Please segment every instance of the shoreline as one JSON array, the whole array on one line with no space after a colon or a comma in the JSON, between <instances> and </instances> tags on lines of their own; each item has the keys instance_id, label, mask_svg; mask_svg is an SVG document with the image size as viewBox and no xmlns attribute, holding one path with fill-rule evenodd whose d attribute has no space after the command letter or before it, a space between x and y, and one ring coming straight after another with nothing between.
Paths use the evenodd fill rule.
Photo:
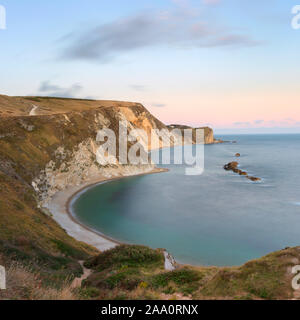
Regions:
<instances>
[{"instance_id":1,"label":"shoreline","mask_svg":"<svg viewBox=\"0 0 300 320\"><path fill-rule=\"evenodd\" d=\"M51 213L52 217L66 232L70 236L77 240L88 244L96 248L100 251L103 251L111 249L123 243L125 243L111 238L100 232L81 223L73 214L71 208L72 201L74 201L78 195L97 185L103 184L112 181L114 181L129 177L136 177L151 174L155 174L170 171L167 169L159 168L155 168L148 172L125 176L119 176L112 178L108 178L101 176L77 186L71 186L64 190L58 191L44 207Z\"/></svg>"}]
</instances>

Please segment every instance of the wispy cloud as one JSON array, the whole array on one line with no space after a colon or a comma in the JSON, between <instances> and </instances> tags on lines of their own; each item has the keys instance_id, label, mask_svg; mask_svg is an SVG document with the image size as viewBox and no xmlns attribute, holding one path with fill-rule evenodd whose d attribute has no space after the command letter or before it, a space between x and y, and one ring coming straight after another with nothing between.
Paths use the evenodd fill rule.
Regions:
<instances>
[{"instance_id":1,"label":"wispy cloud","mask_svg":"<svg viewBox=\"0 0 300 320\"><path fill-rule=\"evenodd\" d=\"M235 122L232 124L234 127L253 128L260 128L267 127L265 128L276 127L293 127L298 126L300 122L297 121L291 118L286 118L282 120L264 120L260 119L251 121L247 121L243 122L244 121L239 122Z\"/></svg>"},{"instance_id":2,"label":"wispy cloud","mask_svg":"<svg viewBox=\"0 0 300 320\"><path fill-rule=\"evenodd\" d=\"M249 122L234 122L233 125L236 126L249 126L252 124Z\"/></svg>"},{"instance_id":3,"label":"wispy cloud","mask_svg":"<svg viewBox=\"0 0 300 320\"><path fill-rule=\"evenodd\" d=\"M150 105L154 107L161 108L166 107L166 104L160 103L153 103Z\"/></svg>"},{"instance_id":4,"label":"wispy cloud","mask_svg":"<svg viewBox=\"0 0 300 320\"><path fill-rule=\"evenodd\" d=\"M209 5L213 5L218 4L222 1L220 0L203 0L203 3Z\"/></svg>"},{"instance_id":5,"label":"wispy cloud","mask_svg":"<svg viewBox=\"0 0 300 320\"><path fill-rule=\"evenodd\" d=\"M69 87L62 87L58 85L54 84L53 84L49 81L43 81L40 85L39 89L39 93L42 93L48 96L71 98L76 97L77 95L83 88L80 84L76 83L72 85Z\"/></svg>"},{"instance_id":6,"label":"wispy cloud","mask_svg":"<svg viewBox=\"0 0 300 320\"><path fill-rule=\"evenodd\" d=\"M97 61L103 63L108 62L122 54L145 48L156 46L169 46L184 48L195 48L226 46L231 47L239 47L252 46L260 44L247 35L231 32L223 28L215 26L215 21L210 25L200 13L185 5L178 4L175 9L171 9L166 11L153 11L143 12L110 22L110 23L99 25L92 29L86 31L79 36L76 33L68 35L65 39L68 43L61 53L60 59L69 60L80 60Z\"/></svg>"},{"instance_id":7,"label":"wispy cloud","mask_svg":"<svg viewBox=\"0 0 300 320\"><path fill-rule=\"evenodd\" d=\"M264 120L255 120L254 123L256 124L260 124L264 123Z\"/></svg>"},{"instance_id":8,"label":"wispy cloud","mask_svg":"<svg viewBox=\"0 0 300 320\"><path fill-rule=\"evenodd\" d=\"M146 86L142 85L138 85L134 84L129 86L130 88L135 90L138 91L145 91L146 90Z\"/></svg>"}]
</instances>

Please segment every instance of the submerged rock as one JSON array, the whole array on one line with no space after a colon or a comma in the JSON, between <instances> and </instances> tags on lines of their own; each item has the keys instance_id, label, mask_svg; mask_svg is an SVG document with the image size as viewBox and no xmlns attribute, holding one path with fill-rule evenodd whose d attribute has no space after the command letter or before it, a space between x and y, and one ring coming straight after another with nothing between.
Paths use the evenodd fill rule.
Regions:
<instances>
[{"instance_id":1,"label":"submerged rock","mask_svg":"<svg viewBox=\"0 0 300 320\"><path fill-rule=\"evenodd\" d=\"M257 181L261 181L261 178L251 176L247 176L248 179L255 182Z\"/></svg>"},{"instance_id":2,"label":"submerged rock","mask_svg":"<svg viewBox=\"0 0 300 320\"><path fill-rule=\"evenodd\" d=\"M224 169L227 171L233 171L235 173L239 174L240 176L244 176L248 178L250 180L254 182L261 181L261 178L250 176L249 177L247 172L240 169L238 169L238 167L239 163L236 161L232 161L224 166Z\"/></svg>"},{"instance_id":3,"label":"submerged rock","mask_svg":"<svg viewBox=\"0 0 300 320\"><path fill-rule=\"evenodd\" d=\"M228 171L230 170L234 171L232 170L237 170L237 168L239 164L238 162L234 161L232 162L231 162L225 165L224 168L224 169Z\"/></svg>"}]
</instances>

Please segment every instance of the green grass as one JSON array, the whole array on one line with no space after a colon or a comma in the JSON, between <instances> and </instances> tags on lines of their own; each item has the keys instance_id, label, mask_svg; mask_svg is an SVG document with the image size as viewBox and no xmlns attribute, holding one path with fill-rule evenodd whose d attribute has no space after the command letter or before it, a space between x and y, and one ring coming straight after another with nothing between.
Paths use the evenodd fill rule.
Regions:
<instances>
[{"instance_id":1,"label":"green grass","mask_svg":"<svg viewBox=\"0 0 300 320\"><path fill-rule=\"evenodd\" d=\"M121 245L110 250L103 252L99 256L92 258L85 262L85 266L88 268L92 268L95 272L84 283L85 288L94 287L104 290L131 291L139 288L143 289L148 287L149 280L153 273L162 271L164 267L164 256L162 250L154 250L148 247L135 245L131 246L127 245Z\"/></svg>"},{"instance_id":2,"label":"green grass","mask_svg":"<svg viewBox=\"0 0 300 320\"><path fill-rule=\"evenodd\" d=\"M92 258L85 263L85 267L92 268L98 271L102 271L108 268L132 267L144 267L146 268L163 266L164 260L163 254L161 250L154 250L147 247L135 245L133 246L124 245L120 245L111 250L106 251L97 257Z\"/></svg>"},{"instance_id":3,"label":"green grass","mask_svg":"<svg viewBox=\"0 0 300 320\"><path fill-rule=\"evenodd\" d=\"M26 97L26 100L41 102L46 108L49 103L50 113L52 104L58 111L67 111L71 124L66 125L63 115L48 115L29 118L21 117L24 122L34 125L35 129L32 133L22 129L16 117L0 118L0 134L4 136L8 133L12 135L0 139L0 260L1 264L14 260L34 268L44 277L44 282L59 286L69 277L80 276L82 270L78 260L88 259L84 265L93 269L93 273L84 283L82 295L88 298L157 298L161 294L171 294L180 293L197 298L265 299L292 298L291 280L292 276L287 271L295 259L300 261L300 248L289 248L248 263L241 267L223 268L209 267L203 268L182 267L172 272L165 272L163 250L155 250L141 246L130 246L122 245L94 257L99 252L94 248L72 238L51 218L37 208L37 196L31 186L33 179L37 177L50 160L54 160L57 170L63 160L55 159L54 154L59 146L63 146L68 152L66 162L80 143L96 136L97 124L93 126L98 110L78 112L85 104L77 103L76 112L71 112L75 99L47 97ZM101 114L111 121L111 128L118 132L118 120L115 116L119 108L102 108ZM144 114L144 108L135 105L131 112L137 115ZM71 102L52 101L56 99L65 100ZM156 119L157 126L162 126Z\"/></svg>"},{"instance_id":4,"label":"green grass","mask_svg":"<svg viewBox=\"0 0 300 320\"><path fill-rule=\"evenodd\" d=\"M264 299L290 299L292 295L291 280L293 275L287 275L287 268L292 265L291 259L300 258L300 248L289 248L249 262L240 267L202 267L180 266L175 271L165 271L161 256L163 252L140 246L130 246L122 245L101 254L93 259L89 259L85 266L93 268L94 272L84 283L85 288L98 288L103 299L112 299L123 296L125 291L128 299L144 299L148 297L154 299L166 295L170 298L180 295L195 299L228 299L241 300Z\"/></svg>"},{"instance_id":5,"label":"green grass","mask_svg":"<svg viewBox=\"0 0 300 320\"><path fill-rule=\"evenodd\" d=\"M148 247L135 245L131 246L127 245L120 245L113 249L104 252L98 256L88 260L85 264L86 267L91 268L95 271L84 283L85 288L93 287L102 290L108 294L108 290L113 290L117 296L121 292L135 292L136 289L139 293L138 298L143 291L144 297L149 296L156 296L161 293L170 294L175 292L179 292L185 295L189 295L199 289L201 279L203 278L202 272L190 267L183 267L170 272L164 271L164 261L163 250L154 250Z\"/></svg>"},{"instance_id":6,"label":"green grass","mask_svg":"<svg viewBox=\"0 0 300 320\"><path fill-rule=\"evenodd\" d=\"M181 286L183 285L192 283L197 282L201 279L201 274L198 272L194 270L189 269L187 267L180 269L169 272L162 273L154 276L151 282L154 288L162 287L166 287L170 282L174 282L176 285Z\"/></svg>"},{"instance_id":7,"label":"green grass","mask_svg":"<svg viewBox=\"0 0 300 320\"><path fill-rule=\"evenodd\" d=\"M143 278L140 273L139 270L135 269L129 269L129 270L121 272L119 272L105 279L104 282L110 290L111 289L116 288L116 287L121 288L128 290L131 290L135 288L142 282Z\"/></svg>"},{"instance_id":8,"label":"green grass","mask_svg":"<svg viewBox=\"0 0 300 320\"><path fill-rule=\"evenodd\" d=\"M82 252L67 243L64 242L60 240L55 239L51 239L52 242L56 245L58 250L63 254L69 257L73 257L77 259L82 259L83 257Z\"/></svg>"}]
</instances>

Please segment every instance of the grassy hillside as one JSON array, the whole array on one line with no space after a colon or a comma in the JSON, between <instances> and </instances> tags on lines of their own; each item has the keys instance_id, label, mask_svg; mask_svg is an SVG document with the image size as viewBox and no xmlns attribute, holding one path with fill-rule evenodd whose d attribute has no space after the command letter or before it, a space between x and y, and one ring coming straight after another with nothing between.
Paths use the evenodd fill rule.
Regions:
<instances>
[{"instance_id":1,"label":"grassy hillside","mask_svg":"<svg viewBox=\"0 0 300 320\"><path fill-rule=\"evenodd\" d=\"M4 265L9 265L12 259L28 264L46 274L45 278L48 282L55 280L59 282L64 279L81 273L81 268L77 261L86 258L98 252L97 250L68 236L64 230L49 216L39 209L37 202L38 198L31 185L32 180L44 167L51 158L56 147L60 142L62 132L55 127L55 123L51 123L48 119L34 119L25 124L35 126L31 132L23 126L25 122L20 118L0 118L0 249L0 253ZM80 140L69 135L68 144L70 148Z\"/></svg>"},{"instance_id":2,"label":"grassy hillside","mask_svg":"<svg viewBox=\"0 0 300 320\"><path fill-rule=\"evenodd\" d=\"M42 268L41 272L48 274L47 280L54 278L60 279L81 273L81 267L77 262L97 253L97 250L68 236L64 230L48 215L42 210L38 208L38 195L32 187L32 182L44 169L51 160L57 169L64 163L68 162L81 143L90 139L95 139L97 131L102 126L95 122L95 117L101 116L110 119L111 125L117 131L118 118L115 116L120 109L120 103L113 103L111 107L99 106L99 102L80 100L43 98L34 98L43 108L47 108L51 114L33 116L23 115L16 115L26 113L31 109L33 100L22 98L5 97L1 96L0 103L1 108L0 123L0 253L3 265L8 265L12 258L26 264L31 263L33 267L38 269ZM139 114L151 115L140 104L121 103L122 107L130 106L132 113L138 117ZM64 155L56 155L59 147L64 147ZM81 170L78 164L76 173L80 178ZM163 125L154 118L158 125ZM65 172L69 169L65 167Z\"/></svg>"},{"instance_id":3,"label":"grassy hillside","mask_svg":"<svg viewBox=\"0 0 300 320\"><path fill-rule=\"evenodd\" d=\"M18 97L0 96L0 257L2 265L9 266L12 260L34 269L43 275L44 282L59 286L66 280L80 274L82 269L78 262L99 253L95 248L79 242L72 238L51 218L51 213L39 208L39 202L53 182L52 193L74 183L80 183L82 179L88 179L89 166L93 166L94 172L101 169L97 163L94 151L97 131L107 125L118 134L120 117L126 118L131 126L139 128L144 127L148 130L153 127L161 129L165 126L154 117L140 104L123 102L64 99L60 98ZM40 176L47 177L39 184L39 194L33 189L33 180ZM28 116L34 105L38 107L35 116ZM65 186L60 182L65 180ZM82 151L82 145L86 148Z\"/></svg>"},{"instance_id":4,"label":"grassy hillside","mask_svg":"<svg viewBox=\"0 0 300 320\"><path fill-rule=\"evenodd\" d=\"M91 110L99 109L107 107L121 107L130 108L140 104L132 102L113 101L103 100L79 99L64 98L52 97L13 97L2 95L0 95L0 107L1 105L0 114L1 117L24 116L29 116L30 111L32 110L34 106L38 107L36 110L36 115L50 115L64 113L77 112L81 112Z\"/></svg>"},{"instance_id":5,"label":"grassy hillside","mask_svg":"<svg viewBox=\"0 0 300 320\"><path fill-rule=\"evenodd\" d=\"M258 300L268 299L299 299L298 291L293 291L291 284L292 279L291 268L300 261L300 247L285 249L268 255L259 259L251 261L240 267L195 267L180 265L173 271L165 271L163 249L154 250L147 247L134 245L132 246L122 245L86 260L85 266L92 269L91 275L83 281L81 287L73 287L70 281L60 281L56 287L49 285L49 275L39 269L26 266L18 262L9 265L7 279L10 288L6 291L0 291L0 298L17 299L84 299L100 300L113 299L117 300L146 299L183 300L204 299Z\"/></svg>"},{"instance_id":6,"label":"grassy hillside","mask_svg":"<svg viewBox=\"0 0 300 320\"><path fill-rule=\"evenodd\" d=\"M92 173L107 169L99 166L95 161L96 135L98 130L107 125L118 134L119 119L126 119L131 128L167 128L141 105L134 103L31 97L24 98L0 96L0 264L6 266L8 271L9 290L0 293L0 299L40 299L47 298L60 299L64 298L81 299L135 299L139 298L188 299L196 298L213 299L262 299L293 298L293 292L290 284L292 276L290 270L292 266L300 263L300 248L286 249L248 263L241 267L227 268L181 266L173 272L164 271L163 251L139 246L122 246L101 254L94 248L72 238L52 219L51 214L38 206L45 195L52 195L57 191L88 178L89 169L93 167ZM84 282L82 288L75 289L70 286L72 279L81 275L83 271L79 261L86 260L85 266L92 269L93 273ZM34 105L38 106L36 116L28 116ZM33 189L33 181L42 176L37 189Z\"/></svg>"},{"instance_id":7,"label":"grassy hillside","mask_svg":"<svg viewBox=\"0 0 300 320\"><path fill-rule=\"evenodd\" d=\"M293 277L290 271L291 267L300 261L300 247L294 248L288 248L268 255L260 259L251 261L240 267L227 267L229 268L179 266L176 270L169 272L164 270L163 253L159 250L154 250L140 246L120 246L87 261L86 266L93 269L94 273L84 282L82 293L90 294L90 298L102 299L188 299L294 299L294 293L290 283Z\"/></svg>"}]
</instances>

